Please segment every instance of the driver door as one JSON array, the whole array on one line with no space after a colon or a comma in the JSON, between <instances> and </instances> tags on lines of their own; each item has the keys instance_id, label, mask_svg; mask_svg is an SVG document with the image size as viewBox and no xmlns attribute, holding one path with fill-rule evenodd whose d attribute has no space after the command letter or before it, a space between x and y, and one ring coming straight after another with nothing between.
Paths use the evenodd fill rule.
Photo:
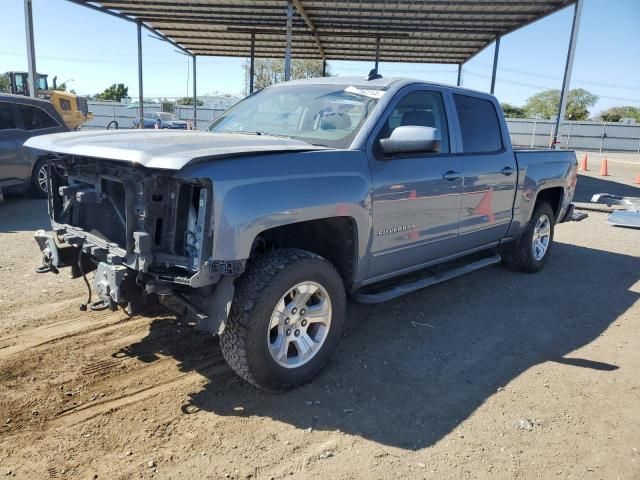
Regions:
<instances>
[{"instance_id":1,"label":"driver door","mask_svg":"<svg viewBox=\"0 0 640 480\"><path fill-rule=\"evenodd\" d=\"M374 140L370 147L370 157L373 181L372 199L373 205L373 234L368 283L398 273L418 269L426 263L450 255L456 251L463 190L463 167L461 158L451 153L450 131L445 110L445 92L435 89L418 89L400 96L395 105L391 104L374 133ZM382 153L379 144L380 139L389 137L394 129L401 126L426 126L438 129L442 139L439 152L416 152L389 156Z\"/></svg>"}]
</instances>

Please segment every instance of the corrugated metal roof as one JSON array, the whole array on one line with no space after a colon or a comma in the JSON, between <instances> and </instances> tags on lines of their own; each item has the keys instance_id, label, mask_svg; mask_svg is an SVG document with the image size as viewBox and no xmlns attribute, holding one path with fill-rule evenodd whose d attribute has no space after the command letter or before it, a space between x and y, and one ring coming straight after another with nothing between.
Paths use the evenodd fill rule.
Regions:
<instances>
[{"instance_id":1,"label":"corrugated metal roof","mask_svg":"<svg viewBox=\"0 0 640 480\"><path fill-rule=\"evenodd\" d=\"M535 21L575 2L571 0L365 0L356 1L294 0L292 54L293 58L325 58L329 60L371 60L375 58L377 38L380 43L380 61L459 64L467 61L496 38ZM284 56L287 0L107 0L103 1L71 0L77 3L100 8L141 21L191 53L199 55L248 57L250 53L251 35L255 31L255 56L276 58Z\"/></svg>"}]
</instances>

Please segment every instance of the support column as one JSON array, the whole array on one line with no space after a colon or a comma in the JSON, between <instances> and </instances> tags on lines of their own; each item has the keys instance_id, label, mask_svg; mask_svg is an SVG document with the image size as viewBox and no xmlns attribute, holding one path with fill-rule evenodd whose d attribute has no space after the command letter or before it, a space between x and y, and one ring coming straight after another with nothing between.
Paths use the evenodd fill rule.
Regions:
<instances>
[{"instance_id":1,"label":"support column","mask_svg":"<svg viewBox=\"0 0 640 480\"><path fill-rule=\"evenodd\" d=\"M497 68L499 53L500 41L501 37L497 36L495 41L494 56L492 75L491 80L491 84L490 93L494 95L495 89L495 82L496 78Z\"/></svg>"},{"instance_id":2,"label":"support column","mask_svg":"<svg viewBox=\"0 0 640 480\"><path fill-rule=\"evenodd\" d=\"M142 55L142 23L139 19L136 23L137 27L137 36L138 58L138 73L139 95L139 127L142 128L144 127L144 121L143 88L143 78Z\"/></svg>"},{"instance_id":3,"label":"support column","mask_svg":"<svg viewBox=\"0 0 640 480\"><path fill-rule=\"evenodd\" d=\"M322 68L322 77L326 77L326 71L327 63L326 59L323 59Z\"/></svg>"},{"instance_id":4,"label":"support column","mask_svg":"<svg viewBox=\"0 0 640 480\"><path fill-rule=\"evenodd\" d=\"M462 76L461 78L462 70L462 63L461 63L459 64L458 65L457 82L457 86L461 86Z\"/></svg>"},{"instance_id":5,"label":"support column","mask_svg":"<svg viewBox=\"0 0 640 480\"><path fill-rule=\"evenodd\" d=\"M576 46L579 29L583 3L583 0L577 0L574 7L574 13L570 40L568 50L563 80L560 97L560 103L556 120L552 142L549 148L556 148L557 140L560 126L564 119L571 77Z\"/></svg>"},{"instance_id":6,"label":"support column","mask_svg":"<svg viewBox=\"0 0 640 480\"><path fill-rule=\"evenodd\" d=\"M250 59L249 80L249 94L253 93L254 89L255 65L255 32L252 32L251 35Z\"/></svg>"},{"instance_id":7,"label":"support column","mask_svg":"<svg viewBox=\"0 0 640 480\"><path fill-rule=\"evenodd\" d=\"M32 0L24 0L25 23L28 69L28 81L29 95L32 97L36 97L37 93L36 89L37 85L37 75L34 38L32 4Z\"/></svg>"},{"instance_id":8,"label":"support column","mask_svg":"<svg viewBox=\"0 0 640 480\"><path fill-rule=\"evenodd\" d=\"M375 68L375 73L378 74L379 64L380 43L380 37L376 37L376 46L375 61L375 65L374 70Z\"/></svg>"},{"instance_id":9,"label":"support column","mask_svg":"<svg viewBox=\"0 0 640 480\"><path fill-rule=\"evenodd\" d=\"M286 34L285 66L285 81L289 81L291 78L291 59L292 37L292 30L293 8L292 0L288 0L287 11Z\"/></svg>"},{"instance_id":10,"label":"support column","mask_svg":"<svg viewBox=\"0 0 640 480\"><path fill-rule=\"evenodd\" d=\"M195 54L192 56L193 60L193 118L193 129L197 131L197 81L196 60L196 56Z\"/></svg>"}]
</instances>

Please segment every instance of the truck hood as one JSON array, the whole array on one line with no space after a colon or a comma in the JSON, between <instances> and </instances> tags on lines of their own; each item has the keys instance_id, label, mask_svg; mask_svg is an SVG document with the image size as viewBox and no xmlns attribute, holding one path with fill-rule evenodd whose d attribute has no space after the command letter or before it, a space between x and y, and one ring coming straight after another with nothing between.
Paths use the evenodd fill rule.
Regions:
<instances>
[{"instance_id":1,"label":"truck hood","mask_svg":"<svg viewBox=\"0 0 640 480\"><path fill-rule=\"evenodd\" d=\"M256 153L321 150L325 147L314 146L303 141L264 135L201 132L197 131L141 130L118 131L90 131L61 133L31 137L24 145L28 147L54 153L74 155L134 163L148 168L178 170L193 161Z\"/></svg>"}]
</instances>

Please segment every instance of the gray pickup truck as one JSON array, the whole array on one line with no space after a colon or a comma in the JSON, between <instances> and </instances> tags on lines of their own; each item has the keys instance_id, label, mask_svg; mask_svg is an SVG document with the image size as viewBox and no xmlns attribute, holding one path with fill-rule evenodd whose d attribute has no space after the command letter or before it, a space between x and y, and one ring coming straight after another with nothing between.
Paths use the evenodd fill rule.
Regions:
<instances>
[{"instance_id":1,"label":"gray pickup truck","mask_svg":"<svg viewBox=\"0 0 640 480\"><path fill-rule=\"evenodd\" d=\"M552 246L555 224L572 218L577 161L573 151L514 151L496 98L480 92L406 79L323 78L283 83L252 94L216 119L205 132L149 131L82 132L50 135L29 140L28 146L47 152L50 185L48 203L53 232L38 231L35 236L43 254L42 272L69 267L74 278L95 270L94 287L99 300L82 306L94 309L121 307L131 313L155 299L196 320L199 327L219 335L222 353L234 372L252 384L271 391L296 387L316 375L335 349L345 320L347 294L360 303L382 302L500 261L510 268L533 273L543 268Z\"/></svg>"}]
</instances>

